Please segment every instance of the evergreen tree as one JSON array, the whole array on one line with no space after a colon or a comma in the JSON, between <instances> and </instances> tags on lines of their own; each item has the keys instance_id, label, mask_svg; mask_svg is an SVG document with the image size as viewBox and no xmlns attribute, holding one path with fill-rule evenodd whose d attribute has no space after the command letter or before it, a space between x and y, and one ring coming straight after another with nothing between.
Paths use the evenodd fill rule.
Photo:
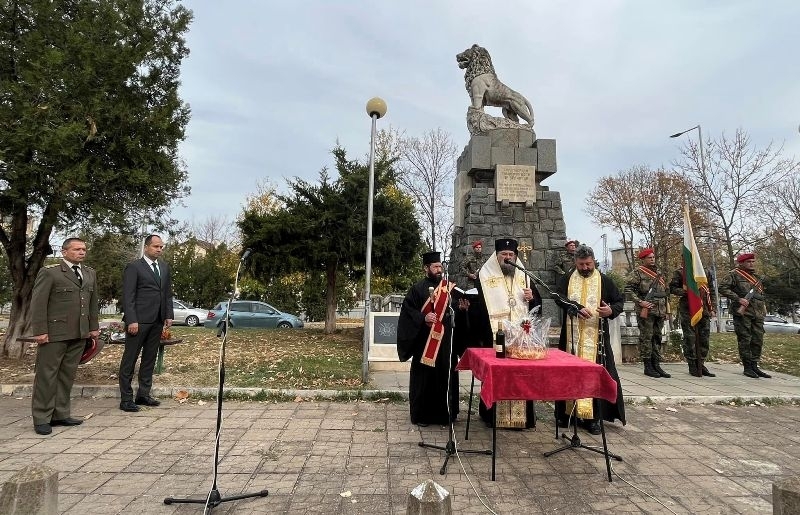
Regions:
<instances>
[{"instance_id":1,"label":"evergreen tree","mask_svg":"<svg viewBox=\"0 0 800 515\"><path fill-rule=\"evenodd\" d=\"M191 12L174 0L9 0L0 3L0 214L0 241L7 255L13 287L11 317L3 349L5 355L18 356L21 348L15 342L29 324L28 311L34 280L51 248L48 242L55 226L71 233L82 226L130 229L130 224L153 223L168 212L171 202L187 194L186 175L176 151L189 118L189 108L178 95L180 63L188 53L184 37L192 18Z\"/></svg>"}]
</instances>

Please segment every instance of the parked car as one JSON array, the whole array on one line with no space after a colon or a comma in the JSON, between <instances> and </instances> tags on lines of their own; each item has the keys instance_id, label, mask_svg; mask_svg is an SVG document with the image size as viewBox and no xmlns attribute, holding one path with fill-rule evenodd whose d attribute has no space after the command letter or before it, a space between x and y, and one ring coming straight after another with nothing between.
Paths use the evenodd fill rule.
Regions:
<instances>
[{"instance_id":1,"label":"parked car","mask_svg":"<svg viewBox=\"0 0 800 515\"><path fill-rule=\"evenodd\" d=\"M305 325L302 320L294 315L282 312L270 305L259 301L235 301L231 304L230 317L230 327L283 328L301 328ZM219 328L224 322L228 302L220 302L208 312L204 327L209 328Z\"/></svg>"},{"instance_id":2,"label":"parked car","mask_svg":"<svg viewBox=\"0 0 800 515\"><path fill-rule=\"evenodd\" d=\"M777 315L768 315L765 316L764 323L764 329L766 333L800 334L800 324L792 323ZM728 319L725 323L726 332L733 332L734 330L733 319Z\"/></svg>"},{"instance_id":3,"label":"parked car","mask_svg":"<svg viewBox=\"0 0 800 515\"><path fill-rule=\"evenodd\" d=\"M204 323L207 317L208 311L202 309L194 308L180 300L173 300L174 319L173 323L179 325L185 325L193 327Z\"/></svg>"}]
</instances>

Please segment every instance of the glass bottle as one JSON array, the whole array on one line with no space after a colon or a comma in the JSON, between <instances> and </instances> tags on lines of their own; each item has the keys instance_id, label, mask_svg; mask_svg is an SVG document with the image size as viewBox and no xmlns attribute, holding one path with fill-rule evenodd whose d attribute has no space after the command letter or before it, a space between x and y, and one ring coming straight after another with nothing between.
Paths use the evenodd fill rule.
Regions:
<instances>
[{"instance_id":1,"label":"glass bottle","mask_svg":"<svg viewBox=\"0 0 800 515\"><path fill-rule=\"evenodd\" d=\"M498 324L498 329L495 338L495 348L496 358L506 358L505 335L503 329L502 320Z\"/></svg>"}]
</instances>

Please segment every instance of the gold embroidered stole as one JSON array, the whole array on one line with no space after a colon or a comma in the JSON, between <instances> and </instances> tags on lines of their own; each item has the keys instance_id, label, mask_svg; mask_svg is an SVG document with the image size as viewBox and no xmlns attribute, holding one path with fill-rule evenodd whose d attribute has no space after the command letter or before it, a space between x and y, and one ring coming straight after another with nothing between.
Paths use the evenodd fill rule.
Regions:
<instances>
[{"instance_id":1,"label":"gold embroidered stole","mask_svg":"<svg viewBox=\"0 0 800 515\"><path fill-rule=\"evenodd\" d=\"M479 279L492 330L496 331L499 322L506 320L516 323L528 315L528 302L524 300L523 289L528 287L528 279L522 271L516 269L512 279L504 274L497 260L496 252L489 257L481 268L479 274ZM525 428L527 420L526 413L526 401L499 401L495 402L497 428ZM517 265L524 266L518 259Z\"/></svg>"},{"instance_id":2,"label":"gold embroidered stole","mask_svg":"<svg viewBox=\"0 0 800 515\"><path fill-rule=\"evenodd\" d=\"M599 339L599 326L601 319L597 311L601 301L602 284L600 271L594 270L593 274L586 279L576 271L570 277L567 294L569 299L579 303L589 309L593 315L587 319L575 318L575 323L565 319L566 329L566 339L567 349L571 348L571 342L575 340L577 357L596 364ZM593 419L593 405L591 397L567 402L567 412L571 412L574 407L573 403L577 403L577 418Z\"/></svg>"}]
</instances>

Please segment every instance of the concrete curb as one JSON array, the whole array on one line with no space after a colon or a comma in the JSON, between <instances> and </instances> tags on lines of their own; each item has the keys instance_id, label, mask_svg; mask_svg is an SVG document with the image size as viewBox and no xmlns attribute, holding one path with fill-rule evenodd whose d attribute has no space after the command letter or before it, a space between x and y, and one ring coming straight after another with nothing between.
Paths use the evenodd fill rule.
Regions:
<instances>
[{"instance_id":1,"label":"concrete curb","mask_svg":"<svg viewBox=\"0 0 800 515\"><path fill-rule=\"evenodd\" d=\"M257 401L270 400L282 397L288 397L306 400L367 400L374 401L389 395L396 396L405 401L408 401L408 391L392 389L318 390L241 388L225 388L225 395L244 401L249 399ZM625 402L632 404L695 404L699 405L738 402L752 403L756 401L762 402L766 399L787 403L800 403L800 395L787 394L770 396L757 395L677 396L653 396L625 395ZM153 397L175 399L179 392L187 392L190 399L216 398L218 387L155 387L152 393ZM72 392L72 398L119 398L119 389L115 386L83 386L75 385ZM0 395L12 397L30 398L32 394L32 385L2 384L0 388ZM468 397L468 392L462 392L462 398Z\"/></svg>"}]
</instances>

